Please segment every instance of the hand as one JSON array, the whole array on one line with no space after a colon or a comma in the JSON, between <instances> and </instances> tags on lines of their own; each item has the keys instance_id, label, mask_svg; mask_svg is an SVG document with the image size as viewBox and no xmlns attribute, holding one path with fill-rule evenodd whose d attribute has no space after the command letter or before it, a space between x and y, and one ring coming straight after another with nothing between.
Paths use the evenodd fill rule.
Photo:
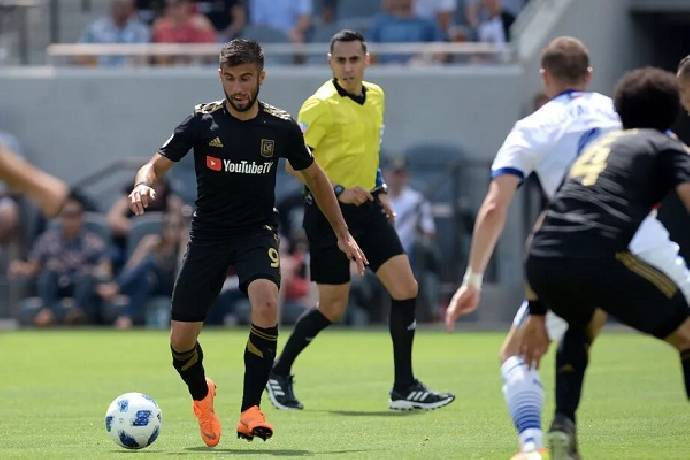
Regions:
<instances>
[{"instance_id":1,"label":"hand","mask_svg":"<svg viewBox=\"0 0 690 460\"><path fill-rule=\"evenodd\" d=\"M368 262L362 251L350 233L348 232L343 236L338 238L338 248L346 255L348 259L354 261L357 267L357 271L360 276L362 276L365 270L365 266Z\"/></svg>"},{"instance_id":2,"label":"hand","mask_svg":"<svg viewBox=\"0 0 690 460\"><path fill-rule=\"evenodd\" d=\"M538 369L541 357L548 351L549 341L546 325L545 316L534 316L530 315L520 329L520 335L518 347L520 355L529 369Z\"/></svg>"},{"instance_id":3,"label":"hand","mask_svg":"<svg viewBox=\"0 0 690 460\"><path fill-rule=\"evenodd\" d=\"M134 187L134 188L128 197L129 199L129 208L136 216L140 216L149 205L157 197L154 188L141 184Z\"/></svg>"},{"instance_id":4,"label":"hand","mask_svg":"<svg viewBox=\"0 0 690 460\"><path fill-rule=\"evenodd\" d=\"M446 329L450 332L454 330L456 319L462 315L470 313L478 307L481 291L477 288L473 286L464 284L456 291L449 304L446 313Z\"/></svg>"},{"instance_id":5,"label":"hand","mask_svg":"<svg viewBox=\"0 0 690 460\"><path fill-rule=\"evenodd\" d=\"M392 224L395 222L396 214L391 204L390 199L386 193L380 193L378 196L378 200L382 207L382 211L386 216L389 222Z\"/></svg>"},{"instance_id":6,"label":"hand","mask_svg":"<svg viewBox=\"0 0 690 460\"><path fill-rule=\"evenodd\" d=\"M26 262L19 260L12 260L9 265L8 270L8 277L11 279L16 279L22 277L27 277L32 275L32 268L30 264Z\"/></svg>"},{"instance_id":7,"label":"hand","mask_svg":"<svg viewBox=\"0 0 690 460\"><path fill-rule=\"evenodd\" d=\"M359 186L356 186L351 188L347 188L339 195L338 199L341 203L348 204L354 204L358 206L368 201L373 201L373 196L370 192Z\"/></svg>"}]
</instances>

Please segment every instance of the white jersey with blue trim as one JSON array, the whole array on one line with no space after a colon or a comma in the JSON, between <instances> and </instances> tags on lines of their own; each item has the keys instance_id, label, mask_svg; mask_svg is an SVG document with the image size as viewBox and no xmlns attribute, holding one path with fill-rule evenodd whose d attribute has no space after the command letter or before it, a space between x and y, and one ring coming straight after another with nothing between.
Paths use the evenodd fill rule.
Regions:
<instances>
[{"instance_id":1,"label":"white jersey with blue trim","mask_svg":"<svg viewBox=\"0 0 690 460\"><path fill-rule=\"evenodd\" d=\"M499 150L492 165L492 178L505 174L513 174L523 179L535 171L547 196L550 200L560 185L569 167L578 155L590 142L604 133L622 127L611 98L598 93L569 90L555 97L532 114L518 121L514 126Z\"/></svg>"}]
</instances>

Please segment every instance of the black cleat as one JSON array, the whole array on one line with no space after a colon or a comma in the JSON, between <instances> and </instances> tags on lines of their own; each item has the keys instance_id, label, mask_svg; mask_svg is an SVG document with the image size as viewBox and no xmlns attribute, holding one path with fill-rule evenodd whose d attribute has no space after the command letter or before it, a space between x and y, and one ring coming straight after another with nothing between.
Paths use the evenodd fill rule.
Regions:
<instances>
[{"instance_id":1,"label":"black cleat","mask_svg":"<svg viewBox=\"0 0 690 460\"><path fill-rule=\"evenodd\" d=\"M303 409L302 403L296 399L293 386L294 384L294 376L280 376L272 372L271 372L268 380L266 384L266 391L273 406L278 409L293 410L299 410Z\"/></svg>"},{"instance_id":2,"label":"black cleat","mask_svg":"<svg viewBox=\"0 0 690 460\"><path fill-rule=\"evenodd\" d=\"M547 435L549 452L551 460L581 460L578 450L576 427L575 423L568 417L560 414L556 414Z\"/></svg>"},{"instance_id":3,"label":"black cleat","mask_svg":"<svg viewBox=\"0 0 690 460\"><path fill-rule=\"evenodd\" d=\"M422 382L417 380L404 391L399 392L394 389L390 391L389 408L395 410L409 410L416 409L431 410L443 407L449 404L455 400L455 395L448 393L438 393L425 387Z\"/></svg>"}]
</instances>

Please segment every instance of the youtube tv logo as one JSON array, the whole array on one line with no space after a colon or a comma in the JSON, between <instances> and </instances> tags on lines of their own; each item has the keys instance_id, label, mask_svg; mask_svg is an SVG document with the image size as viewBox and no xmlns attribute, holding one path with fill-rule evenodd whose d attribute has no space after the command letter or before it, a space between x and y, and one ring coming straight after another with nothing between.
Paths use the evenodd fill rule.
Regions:
<instances>
[{"instance_id":1,"label":"youtube tv logo","mask_svg":"<svg viewBox=\"0 0 690 460\"><path fill-rule=\"evenodd\" d=\"M221 171L222 167L222 162L220 158L215 157L207 155L206 158L206 163L208 168L213 171Z\"/></svg>"}]
</instances>

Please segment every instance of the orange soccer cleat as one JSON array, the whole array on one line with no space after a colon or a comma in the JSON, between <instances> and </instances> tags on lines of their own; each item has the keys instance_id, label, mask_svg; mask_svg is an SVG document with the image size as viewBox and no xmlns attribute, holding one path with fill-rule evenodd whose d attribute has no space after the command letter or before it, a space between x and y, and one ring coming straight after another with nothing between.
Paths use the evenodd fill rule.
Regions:
<instances>
[{"instance_id":1,"label":"orange soccer cleat","mask_svg":"<svg viewBox=\"0 0 690 460\"><path fill-rule=\"evenodd\" d=\"M258 437L264 441L271 438L273 434L273 429L271 425L267 423L264 414L256 404L241 413L240 420L237 425L237 432L238 438L242 438L251 441L256 437Z\"/></svg>"},{"instance_id":2,"label":"orange soccer cleat","mask_svg":"<svg viewBox=\"0 0 690 460\"><path fill-rule=\"evenodd\" d=\"M219 442L221 434L221 424L213 408L213 401L216 394L216 384L209 378L207 377L208 393L204 399L200 401L193 401L193 407L194 413L197 418L200 428L200 433L202 439L208 447L215 447Z\"/></svg>"}]
</instances>

